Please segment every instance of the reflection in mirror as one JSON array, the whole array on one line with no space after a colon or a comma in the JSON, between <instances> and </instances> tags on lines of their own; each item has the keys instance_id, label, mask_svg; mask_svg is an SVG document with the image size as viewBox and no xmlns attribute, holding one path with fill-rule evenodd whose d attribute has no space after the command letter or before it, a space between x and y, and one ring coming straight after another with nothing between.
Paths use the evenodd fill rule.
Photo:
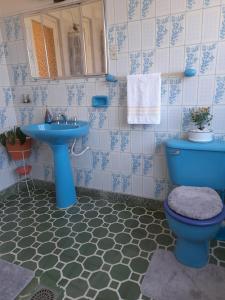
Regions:
<instances>
[{"instance_id":1,"label":"reflection in mirror","mask_svg":"<svg viewBox=\"0 0 225 300\"><path fill-rule=\"evenodd\" d=\"M80 30L80 14L79 7L75 7L67 9L62 9L54 11L49 12L49 15L53 16L57 20L61 36L62 51L64 59L64 72L66 77L76 76L80 76L84 74L83 65L83 54Z\"/></svg>"},{"instance_id":2,"label":"reflection in mirror","mask_svg":"<svg viewBox=\"0 0 225 300\"><path fill-rule=\"evenodd\" d=\"M65 6L55 9L48 9L28 17L24 18L31 73L31 77L42 78L60 78L81 77L85 75L98 75L107 73L106 67L105 40L104 11L103 0L96 0L94 1L86 1L76 5Z\"/></svg>"},{"instance_id":3,"label":"reflection in mirror","mask_svg":"<svg viewBox=\"0 0 225 300\"><path fill-rule=\"evenodd\" d=\"M31 75L32 77L49 78L49 73L47 60L44 36L44 30L48 30L43 28L42 23L41 16L39 15L33 15L33 16L25 18L25 25L27 37L27 46L29 58Z\"/></svg>"},{"instance_id":4,"label":"reflection in mirror","mask_svg":"<svg viewBox=\"0 0 225 300\"><path fill-rule=\"evenodd\" d=\"M105 64L106 64L105 58L104 27L104 18L103 11L104 13L103 5L102 1L96 1L92 3L83 4L81 7L82 17L82 23L84 46L85 74L101 74L105 73L106 68Z\"/></svg>"},{"instance_id":5,"label":"reflection in mirror","mask_svg":"<svg viewBox=\"0 0 225 300\"><path fill-rule=\"evenodd\" d=\"M54 78L61 77L63 73L62 68L63 70L62 63L62 59L59 44L59 27L58 20L49 14L48 16L47 14L42 16L42 20L44 31L44 37L46 45L46 52L48 64L48 66L50 78Z\"/></svg>"}]
</instances>

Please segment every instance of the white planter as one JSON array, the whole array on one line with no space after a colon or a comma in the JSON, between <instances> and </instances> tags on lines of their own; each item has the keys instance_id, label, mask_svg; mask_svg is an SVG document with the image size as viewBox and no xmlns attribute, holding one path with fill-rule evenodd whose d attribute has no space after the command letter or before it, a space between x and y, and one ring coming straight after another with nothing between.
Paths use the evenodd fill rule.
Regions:
<instances>
[{"instance_id":1,"label":"white planter","mask_svg":"<svg viewBox=\"0 0 225 300\"><path fill-rule=\"evenodd\" d=\"M196 129L194 130L190 130L188 134L188 138L190 141L197 142L211 142L213 139L213 132L209 130L202 130Z\"/></svg>"}]
</instances>

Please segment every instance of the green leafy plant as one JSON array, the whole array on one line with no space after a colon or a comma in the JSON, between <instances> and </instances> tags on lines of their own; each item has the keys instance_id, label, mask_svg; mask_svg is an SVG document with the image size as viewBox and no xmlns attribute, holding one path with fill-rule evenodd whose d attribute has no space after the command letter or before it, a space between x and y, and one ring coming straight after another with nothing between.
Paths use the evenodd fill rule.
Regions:
<instances>
[{"instance_id":1,"label":"green leafy plant","mask_svg":"<svg viewBox=\"0 0 225 300\"><path fill-rule=\"evenodd\" d=\"M0 142L5 148L7 144L9 144L14 145L16 142L16 140L19 140L21 145L23 145L26 141L27 136L23 133L19 127L14 127L14 128L1 134L0 135Z\"/></svg>"},{"instance_id":2,"label":"green leafy plant","mask_svg":"<svg viewBox=\"0 0 225 300\"><path fill-rule=\"evenodd\" d=\"M199 130L204 130L206 126L210 126L213 117L212 114L210 112L210 108L208 107L200 107L202 108L192 109L191 110L191 116L192 122L196 125Z\"/></svg>"}]
</instances>

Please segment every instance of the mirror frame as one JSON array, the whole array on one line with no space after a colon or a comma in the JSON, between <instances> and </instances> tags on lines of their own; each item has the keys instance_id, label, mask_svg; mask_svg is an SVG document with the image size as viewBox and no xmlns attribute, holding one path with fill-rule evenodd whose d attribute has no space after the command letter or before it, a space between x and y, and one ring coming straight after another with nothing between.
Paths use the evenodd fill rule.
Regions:
<instances>
[{"instance_id":1,"label":"mirror frame","mask_svg":"<svg viewBox=\"0 0 225 300\"><path fill-rule=\"evenodd\" d=\"M93 3L97 0L81 0L76 3L72 3L74 4L60 2L59 4L54 4L46 8L36 10L26 13L22 14L21 19L22 17L23 30L25 37L25 41L26 45L25 45L28 58L29 70L31 76L31 68L30 57L28 43L28 39L25 22L25 18L31 17L36 15L37 17L39 14L42 20L42 16L50 11L62 10L64 8L71 8L78 7L80 11L80 24L82 19L81 10L81 6L84 4ZM77 76L65 76L65 74L62 76L58 76L54 78L49 76L44 78L40 77L30 77L35 80L67 80L96 77L102 77L108 74L109 61L108 48L108 41L107 28L106 13L105 0L99 0L102 4L103 23L104 41L104 48L105 52L104 56L105 64L105 72L97 74L87 74L85 73L81 75ZM83 41L83 29L81 24L81 37ZM83 63L85 63L85 59L84 57L85 53L83 51ZM60 42L60 52L62 55L62 47ZM46 43L45 48L46 50ZM46 58L47 60L47 53ZM49 71L49 64L48 69Z\"/></svg>"}]
</instances>

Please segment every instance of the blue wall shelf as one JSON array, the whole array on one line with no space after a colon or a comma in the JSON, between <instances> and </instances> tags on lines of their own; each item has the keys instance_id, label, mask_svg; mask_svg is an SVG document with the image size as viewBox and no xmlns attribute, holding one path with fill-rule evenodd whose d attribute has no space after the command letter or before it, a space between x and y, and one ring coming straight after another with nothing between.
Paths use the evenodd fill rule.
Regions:
<instances>
[{"instance_id":1,"label":"blue wall shelf","mask_svg":"<svg viewBox=\"0 0 225 300\"><path fill-rule=\"evenodd\" d=\"M95 107L108 107L109 103L109 98L108 96L100 95L98 96L93 96L92 99L92 106Z\"/></svg>"}]
</instances>

